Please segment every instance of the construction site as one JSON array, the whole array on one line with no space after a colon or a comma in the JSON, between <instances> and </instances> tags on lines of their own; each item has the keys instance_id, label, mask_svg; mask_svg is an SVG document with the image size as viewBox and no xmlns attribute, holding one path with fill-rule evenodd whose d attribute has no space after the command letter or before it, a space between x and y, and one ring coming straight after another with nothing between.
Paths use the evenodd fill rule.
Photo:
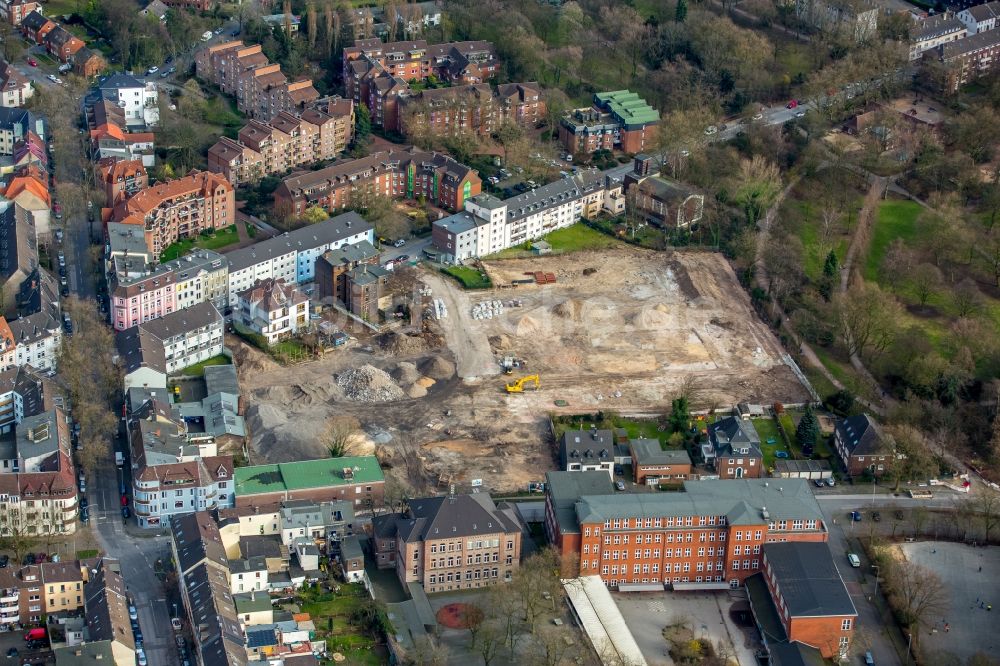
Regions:
<instances>
[{"instance_id":1,"label":"construction site","mask_svg":"<svg viewBox=\"0 0 1000 666\"><path fill-rule=\"evenodd\" d=\"M625 415L659 418L668 413L671 400L682 392L690 397L693 409L730 409L736 402L796 403L808 400L808 392L784 362L780 344L754 311L725 258L713 253L653 253L629 248L483 263L495 287L487 291L465 291L456 281L428 268L420 269L413 324L380 333L345 325L353 339L320 360L282 367L260 353L234 341L255 463L326 457L332 433L351 432L351 447L355 453L376 453L387 467L387 475L403 480L417 492L453 485L501 491L522 490L554 466L554 449L549 427L549 414L578 414L609 410ZM523 278L541 269L547 274L543 284Z\"/></svg>"}]
</instances>

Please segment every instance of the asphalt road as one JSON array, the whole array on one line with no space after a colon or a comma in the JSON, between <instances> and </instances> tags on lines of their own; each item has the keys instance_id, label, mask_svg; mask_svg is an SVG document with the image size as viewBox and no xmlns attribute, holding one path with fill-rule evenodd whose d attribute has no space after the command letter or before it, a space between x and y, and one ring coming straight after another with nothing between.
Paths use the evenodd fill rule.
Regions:
<instances>
[{"instance_id":1,"label":"asphalt road","mask_svg":"<svg viewBox=\"0 0 1000 666\"><path fill-rule=\"evenodd\" d=\"M876 574L862 552L850 539L865 535L870 520L869 513L873 508L883 511L890 506L905 510L920 506L930 508L952 508L959 502L968 500L969 496L935 488L933 498L929 500L920 500L883 493L870 494L862 492L847 494L819 491L817 499L826 518L829 531L829 546L859 614L858 623L859 631L856 636L852 659L860 660L866 650L871 650L875 663L880 665L896 665L904 663L883 629L888 619L880 614L872 599L875 594ZM862 568L853 568L848 565L846 557L849 552L857 554L861 558ZM864 515L861 522L852 522L849 517L850 511L859 510Z\"/></svg>"}]
</instances>

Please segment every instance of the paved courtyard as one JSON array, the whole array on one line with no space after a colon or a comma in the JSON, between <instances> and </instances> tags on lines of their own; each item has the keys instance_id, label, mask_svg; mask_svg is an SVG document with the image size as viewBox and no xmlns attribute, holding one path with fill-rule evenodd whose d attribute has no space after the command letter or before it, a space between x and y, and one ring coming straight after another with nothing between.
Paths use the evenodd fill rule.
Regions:
<instances>
[{"instance_id":1,"label":"paved courtyard","mask_svg":"<svg viewBox=\"0 0 1000 666\"><path fill-rule=\"evenodd\" d=\"M615 600L643 655L651 666L670 666L674 663L668 654L668 644L661 634L664 627L677 621L685 621L692 629L696 637L709 639L715 645L732 645L739 666L756 666L756 661L745 631L732 622L729 616L729 608L741 597L727 591L716 592L678 593L674 592L636 593L611 593Z\"/></svg>"},{"instance_id":2,"label":"paved courtyard","mask_svg":"<svg viewBox=\"0 0 1000 666\"><path fill-rule=\"evenodd\" d=\"M947 542L901 543L900 548L908 560L937 573L950 595L950 607L943 618L930 618L930 622L936 622L936 633L933 629L919 637L926 655L938 654L958 659L963 663L972 655L978 652L994 655L1000 652L1000 599L1000 547L976 547ZM979 608L977 601L993 605L992 612ZM950 625L950 632L943 631L944 621Z\"/></svg>"}]
</instances>

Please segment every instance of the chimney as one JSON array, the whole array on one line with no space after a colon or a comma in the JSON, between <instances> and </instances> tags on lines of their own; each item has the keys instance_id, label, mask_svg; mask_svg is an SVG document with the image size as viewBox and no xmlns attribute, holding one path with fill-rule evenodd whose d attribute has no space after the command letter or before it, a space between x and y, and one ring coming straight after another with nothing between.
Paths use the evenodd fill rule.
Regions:
<instances>
[{"instance_id":1,"label":"chimney","mask_svg":"<svg viewBox=\"0 0 1000 666\"><path fill-rule=\"evenodd\" d=\"M643 154L635 155L634 162L634 173L639 176L645 176L649 175L650 166L652 161L650 157Z\"/></svg>"}]
</instances>

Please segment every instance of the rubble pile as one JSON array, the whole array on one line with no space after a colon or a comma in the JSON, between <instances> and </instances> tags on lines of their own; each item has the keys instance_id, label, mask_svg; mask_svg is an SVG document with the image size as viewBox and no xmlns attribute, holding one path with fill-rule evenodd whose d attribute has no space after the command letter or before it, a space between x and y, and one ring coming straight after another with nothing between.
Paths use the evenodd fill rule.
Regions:
<instances>
[{"instance_id":1,"label":"rubble pile","mask_svg":"<svg viewBox=\"0 0 1000 666\"><path fill-rule=\"evenodd\" d=\"M361 402L385 402L402 399L405 394L388 373L367 364L337 376L337 384L343 391L345 398Z\"/></svg>"}]
</instances>

